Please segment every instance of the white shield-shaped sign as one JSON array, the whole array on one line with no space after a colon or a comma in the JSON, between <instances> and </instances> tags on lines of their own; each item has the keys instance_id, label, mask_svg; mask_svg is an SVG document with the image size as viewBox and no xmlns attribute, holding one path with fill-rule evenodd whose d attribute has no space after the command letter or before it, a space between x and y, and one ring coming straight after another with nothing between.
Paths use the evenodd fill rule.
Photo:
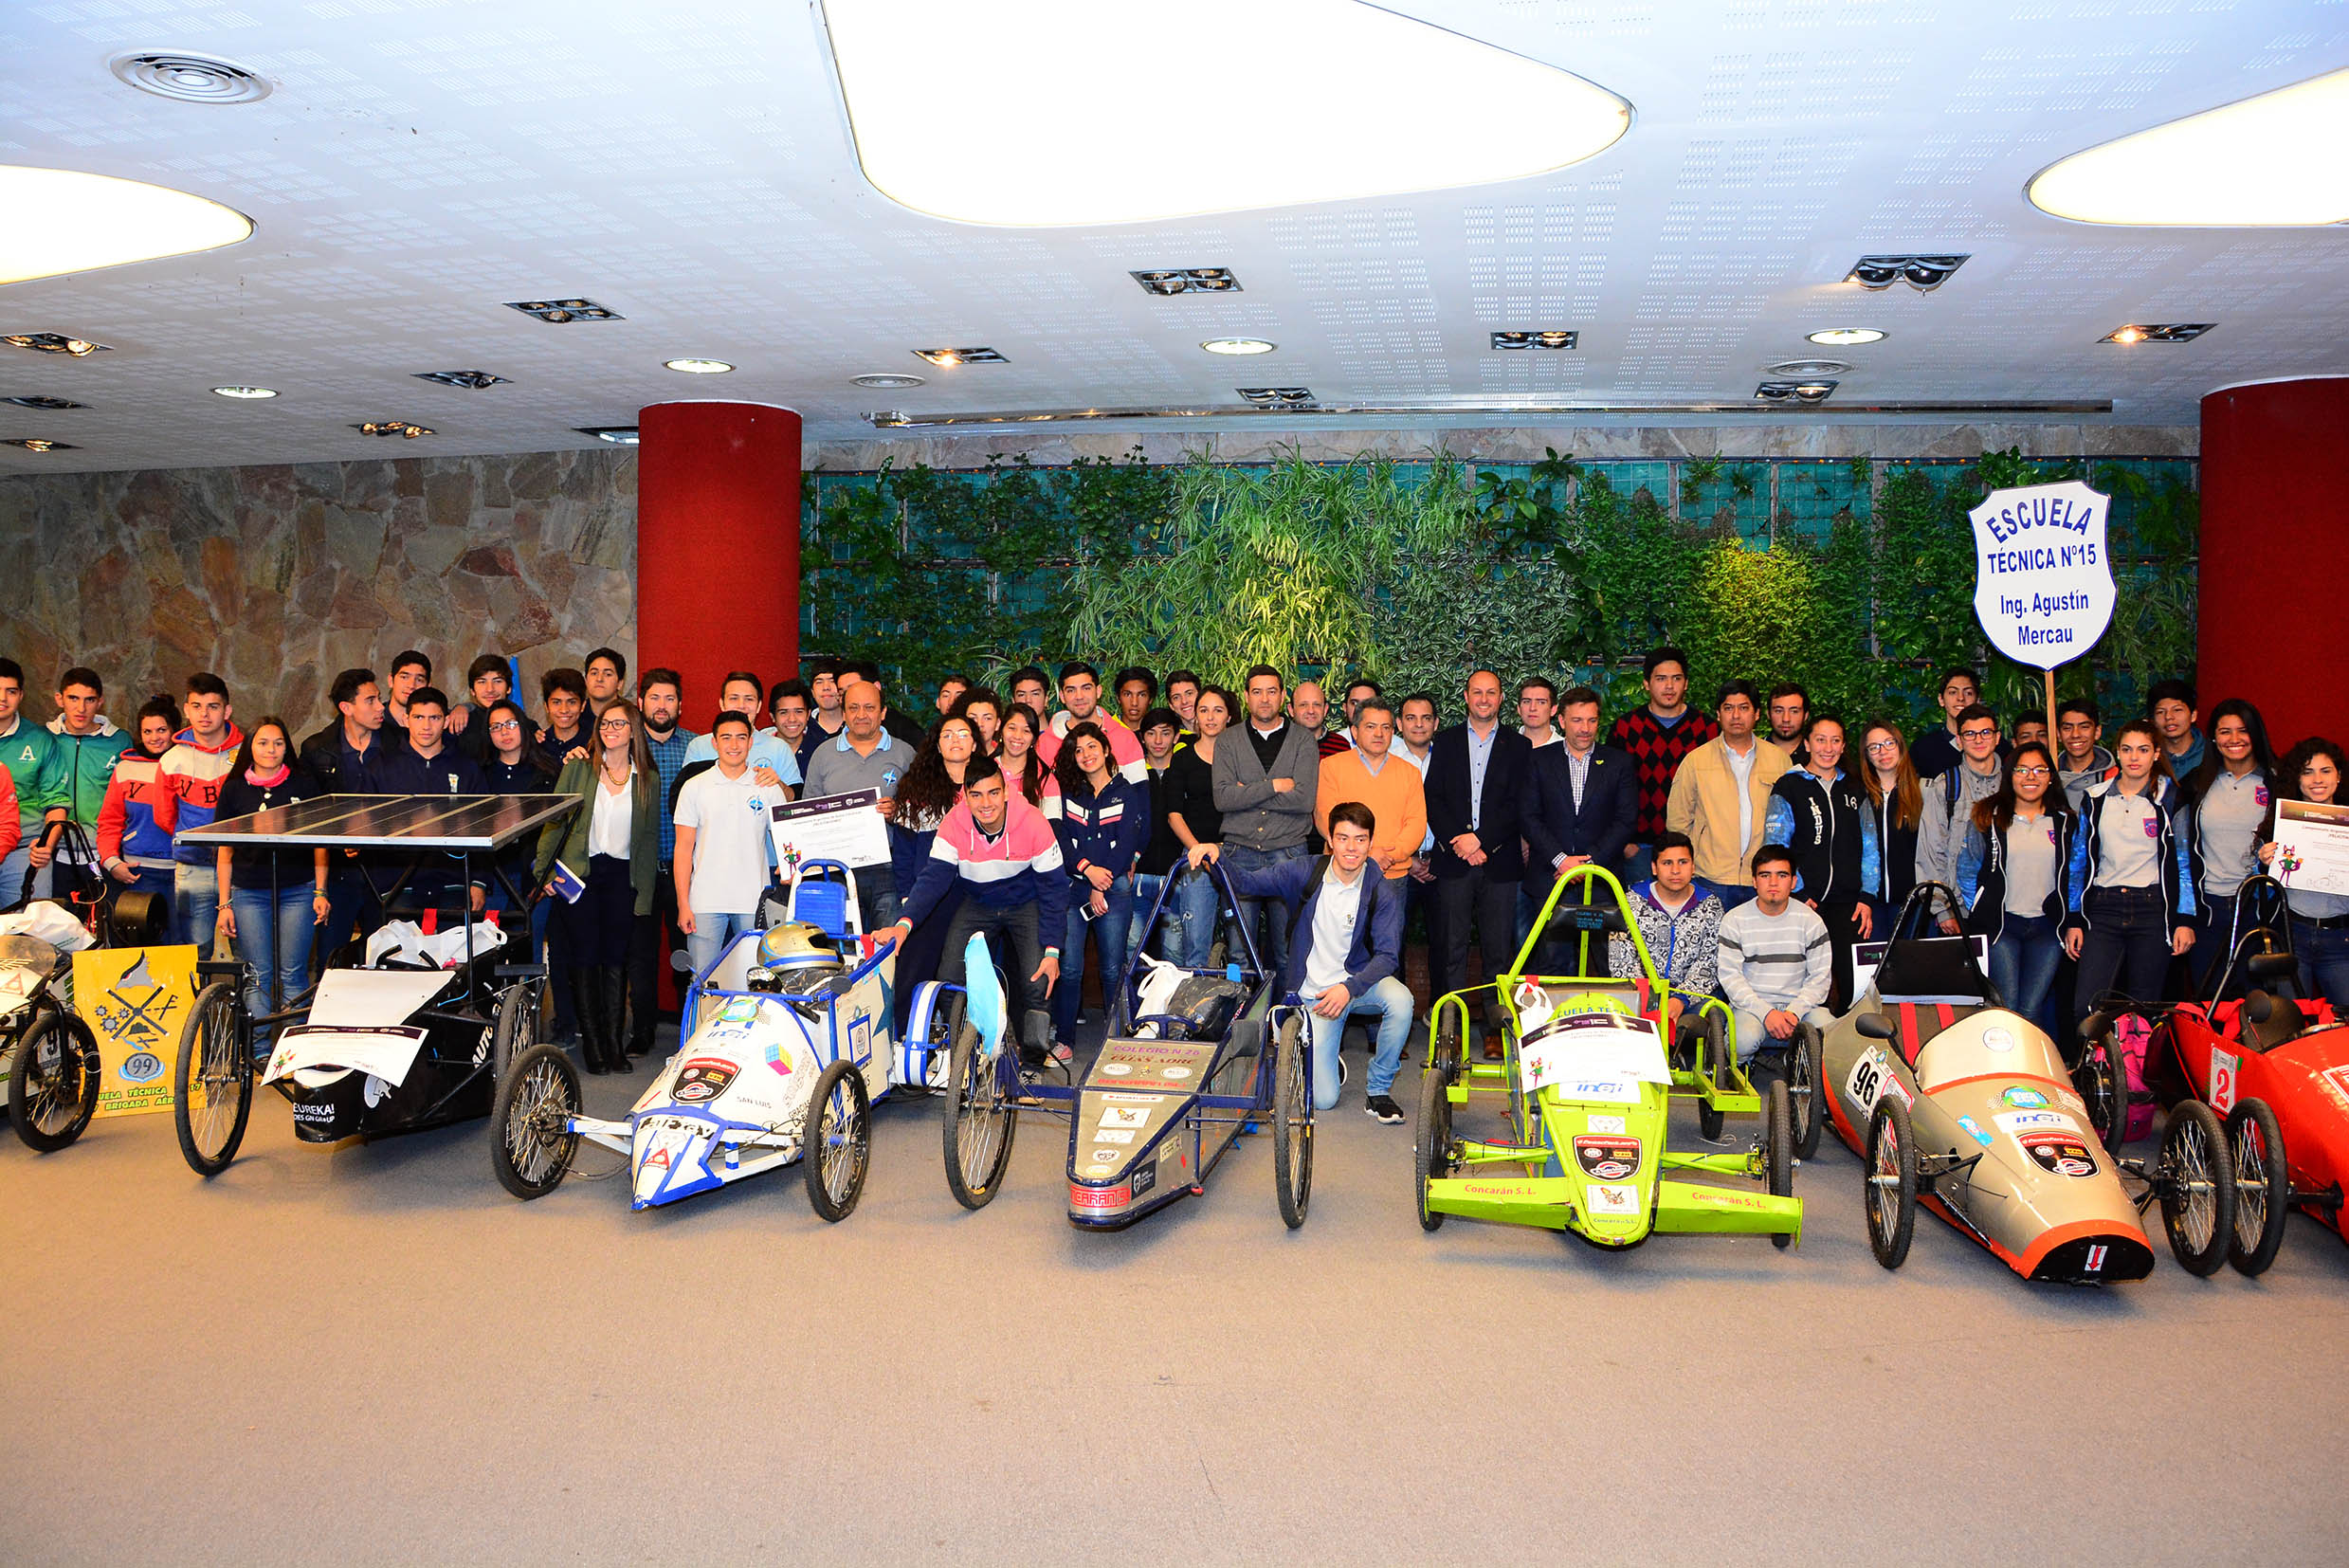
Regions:
<instances>
[{"instance_id":1,"label":"white shield-shaped sign","mask_svg":"<svg viewBox=\"0 0 2349 1568\"><path fill-rule=\"evenodd\" d=\"M2105 543L2109 499L2079 481L1998 490L1969 513L1976 540L1977 571L1975 602L1979 622L1995 650L2021 664L2047 670L2085 655L2107 629L2117 599Z\"/></svg>"}]
</instances>

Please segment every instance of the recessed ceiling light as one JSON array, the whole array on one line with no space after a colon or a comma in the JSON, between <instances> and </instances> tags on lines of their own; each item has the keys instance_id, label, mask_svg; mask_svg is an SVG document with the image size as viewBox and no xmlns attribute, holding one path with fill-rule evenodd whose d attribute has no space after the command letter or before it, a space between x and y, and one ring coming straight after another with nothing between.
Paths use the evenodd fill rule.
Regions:
<instances>
[{"instance_id":1,"label":"recessed ceiling light","mask_svg":"<svg viewBox=\"0 0 2349 1568\"><path fill-rule=\"evenodd\" d=\"M2030 202L2050 215L2081 222L2114 225L2228 227L2322 226L2349 221L2349 164L2336 155L2349 140L2349 70L2340 70L2141 131L2066 157L2036 175L2026 188Z\"/></svg>"},{"instance_id":2,"label":"recessed ceiling light","mask_svg":"<svg viewBox=\"0 0 2349 1568\"><path fill-rule=\"evenodd\" d=\"M1317 400L1309 389L1299 387L1271 387L1267 388L1240 388L1235 390L1242 399L1253 406L1266 408L1312 407Z\"/></svg>"},{"instance_id":3,"label":"recessed ceiling light","mask_svg":"<svg viewBox=\"0 0 2349 1568\"><path fill-rule=\"evenodd\" d=\"M1251 356L1273 352L1278 345L1266 339L1248 337L1221 337L1203 341L1200 346L1206 351L1213 354L1229 356Z\"/></svg>"},{"instance_id":4,"label":"recessed ceiling light","mask_svg":"<svg viewBox=\"0 0 2349 1568\"><path fill-rule=\"evenodd\" d=\"M926 385L925 378L907 373L870 373L851 377L851 384L864 388L879 390L902 390Z\"/></svg>"},{"instance_id":5,"label":"recessed ceiling light","mask_svg":"<svg viewBox=\"0 0 2349 1568\"><path fill-rule=\"evenodd\" d=\"M0 443L34 452L45 452L80 449L73 445L42 438L8 438Z\"/></svg>"},{"instance_id":6,"label":"recessed ceiling light","mask_svg":"<svg viewBox=\"0 0 2349 1568\"><path fill-rule=\"evenodd\" d=\"M0 284L82 272L219 248L245 240L255 230L252 221L240 212L201 196L151 184L75 171L0 165L0 210L12 214L11 224L0 228Z\"/></svg>"},{"instance_id":7,"label":"recessed ceiling light","mask_svg":"<svg viewBox=\"0 0 2349 1568\"><path fill-rule=\"evenodd\" d=\"M1573 330L1552 329L1548 330L1528 330L1496 331L1490 334L1490 347L1495 351L1543 350L1574 350L1578 344L1578 334Z\"/></svg>"},{"instance_id":8,"label":"recessed ceiling light","mask_svg":"<svg viewBox=\"0 0 2349 1568\"><path fill-rule=\"evenodd\" d=\"M211 388L213 393L227 398L247 400L261 400L273 398L279 395L275 390L256 386L233 385Z\"/></svg>"},{"instance_id":9,"label":"recessed ceiling light","mask_svg":"<svg viewBox=\"0 0 2349 1568\"><path fill-rule=\"evenodd\" d=\"M613 445L633 447L639 445L639 428L632 426L621 427L598 427L577 428L577 433L585 434Z\"/></svg>"},{"instance_id":10,"label":"recessed ceiling light","mask_svg":"<svg viewBox=\"0 0 2349 1568\"><path fill-rule=\"evenodd\" d=\"M256 101L269 95L272 85L248 68L224 59L176 52L138 52L117 56L109 64L117 78L137 89L182 101L220 104Z\"/></svg>"},{"instance_id":11,"label":"recessed ceiling light","mask_svg":"<svg viewBox=\"0 0 2349 1568\"><path fill-rule=\"evenodd\" d=\"M2128 345L2143 342L2174 343L2191 341L2211 330L2215 323L2199 322L2195 323L2134 323L2124 325L2100 338L2100 342Z\"/></svg>"},{"instance_id":12,"label":"recessed ceiling light","mask_svg":"<svg viewBox=\"0 0 2349 1568\"><path fill-rule=\"evenodd\" d=\"M394 436L411 440L436 433L432 429L409 421L397 420L381 420L353 425L353 428L373 436L387 438Z\"/></svg>"},{"instance_id":13,"label":"recessed ceiling light","mask_svg":"<svg viewBox=\"0 0 2349 1568\"><path fill-rule=\"evenodd\" d=\"M1835 391L1838 384L1834 379L1767 380L1758 385L1754 395L1757 400L1775 404L1817 404L1826 401Z\"/></svg>"},{"instance_id":14,"label":"recessed ceiling light","mask_svg":"<svg viewBox=\"0 0 2349 1568\"><path fill-rule=\"evenodd\" d=\"M1843 281L1857 283L1869 290L1880 290L1903 280L1922 293L1940 287L1970 257L1966 254L1942 253L1928 255L1866 255L1853 264Z\"/></svg>"},{"instance_id":15,"label":"recessed ceiling light","mask_svg":"<svg viewBox=\"0 0 2349 1568\"><path fill-rule=\"evenodd\" d=\"M1155 296L1173 296L1190 293L1228 293L1244 291L1229 268L1217 266L1144 270L1137 270L1129 273L1146 292Z\"/></svg>"},{"instance_id":16,"label":"recessed ceiling light","mask_svg":"<svg viewBox=\"0 0 2349 1568\"><path fill-rule=\"evenodd\" d=\"M507 301L508 307L552 324L625 319L619 314L584 298L555 301Z\"/></svg>"},{"instance_id":17,"label":"recessed ceiling light","mask_svg":"<svg viewBox=\"0 0 2349 1568\"><path fill-rule=\"evenodd\" d=\"M710 374L731 373L735 368L733 364L720 360L706 358L673 358L664 361L665 368L680 373L698 374Z\"/></svg>"},{"instance_id":18,"label":"recessed ceiling light","mask_svg":"<svg viewBox=\"0 0 2349 1568\"><path fill-rule=\"evenodd\" d=\"M913 351L920 358L944 369L966 364L1008 362L1005 356L991 347L966 347L929 349Z\"/></svg>"},{"instance_id":19,"label":"recessed ceiling light","mask_svg":"<svg viewBox=\"0 0 2349 1568\"><path fill-rule=\"evenodd\" d=\"M1073 0L825 0L823 11L862 172L881 192L912 210L965 223L1034 227L1126 223L1502 182L1543 173L1593 156L1624 136L1631 115L1624 100L1565 71L1448 29L1355 0L1188 0L1179 9ZM1137 160L1137 147L1166 147L1172 132L1180 149ZM1309 135L1309 127L1346 126L1344 136ZM940 90L944 83L984 83L984 91ZM1265 98L1265 82L1280 82L1277 104Z\"/></svg>"},{"instance_id":20,"label":"recessed ceiling light","mask_svg":"<svg viewBox=\"0 0 2349 1568\"><path fill-rule=\"evenodd\" d=\"M1825 346L1858 346L1881 341L1889 337L1887 333L1879 329L1848 327L1822 330L1807 334L1807 341Z\"/></svg>"},{"instance_id":21,"label":"recessed ceiling light","mask_svg":"<svg viewBox=\"0 0 2349 1568\"><path fill-rule=\"evenodd\" d=\"M8 397L0 400L10 405L46 411L58 411L85 409L88 405L60 397L38 394L27 394Z\"/></svg>"},{"instance_id":22,"label":"recessed ceiling light","mask_svg":"<svg viewBox=\"0 0 2349 1568\"><path fill-rule=\"evenodd\" d=\"M510 384L508 378L480 370L451 370L413 374L418 378L455 388L479 391L500 384Z\"/></svg>"},{"instance_id":23,"label":"recessed ceiling light","mask_svg":"<svg viewBox=\"0 0 2349 1568\"><path fill-rule=\"evenodd\" d=\"M1788 360L1768 366L1766 370L1772 379L1815 379L1840 376L1853 369L1848 363L1822 358Z\"/></svg>"},{"instance_id":24,"label":"recessed ceiling light","mask_svg":"<svg viewBox=\"0 0 2349 1568\"><path fill-rule=\"evenodd\" d=\"M110 346L54 333L44 332L0 336L0 341L30 351L82 357L101 352L110 352Z\"/></svg>"}]
</instances>

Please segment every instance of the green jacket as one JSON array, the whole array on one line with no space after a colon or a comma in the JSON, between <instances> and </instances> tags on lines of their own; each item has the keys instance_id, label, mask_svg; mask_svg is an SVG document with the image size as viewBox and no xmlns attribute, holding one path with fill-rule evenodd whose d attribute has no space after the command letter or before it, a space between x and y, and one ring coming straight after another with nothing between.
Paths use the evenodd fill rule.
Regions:
<instances>
[{"instance_id":1,"label":"green jacket","mask_svg":"<svg viewBox=\"0 0 2349 1568\"><path fill-rule=\"evenodd\" d=\"M82 737L63 731L62 720L52 720L47 728L65 756L66 790L70 819L94 831L118 760L133 745L132 736L107 722L100 732Z\"/></svg>"},{"instance_id":2,"label":"green jacket","mask_svg":"<svg viewBox=\"0 0 2349 1568\"><path fill-rule=\"evenodd\" d=\"M533 886L543 886L557 859L584 883L589 875L589 839L598 786L594 762L584 758L565 763L552 793L579 797L583 809L564 820L549 825L541 833L535 863ZM657 771L636 774L629 838L630 884L634 894L634 914L641 918L652 914L658 864L658 811L660 793Z\"/></svg>"},{"instance_id":3,"label":"green jacket","mask_svg":"<svg viewBox=\"0 0 2349 1568\"><path fill-rule=\"evenodd\" d=\"M11 730L0 736L0 764L10 773L20 811L20 826L29 838L50 810L68 806L70 755L60 743L61 738L19 713Z\"/></svg>"}]
</instances>

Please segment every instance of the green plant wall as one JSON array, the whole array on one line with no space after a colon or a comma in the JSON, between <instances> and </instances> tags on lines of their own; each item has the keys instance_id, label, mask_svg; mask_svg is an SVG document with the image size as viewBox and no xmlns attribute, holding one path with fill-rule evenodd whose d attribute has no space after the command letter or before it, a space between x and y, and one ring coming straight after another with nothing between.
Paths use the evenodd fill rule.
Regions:
<instances>
[{"instance_id":1,"label":"green plant wall","mask_svg":"<svg viewBox=\"0 0 2349 1568\"><path fill-rule=\"evenodd\" d=\"M975 472L888 467L869 474L811 474L805 487L801 640L809 651L875 656L902 689L926 689L950 673L991 679L1029 659L1191 667L1228 682L1259 660L1302 673L1369 674L1395 691L1433 690L1450 710L1467 669L1593 682L1617 709L1637 700L1639 655L1660 640L1685 647L1701 697L1724 678L1803 682L1821 709L1917 719L1929 710L1933 671L1954 663L1984 668L1989 699L2007 713L2038 704L2038 673L1986 655L1972 608L1972 535L1964 514L1991 487L2081 477L2114 496L2111 537L2121 603L2111 630L2086 662L2058 671L2059 685L2126 712L2153 679L2192 671L2197 518L2194 463L2180 459L2034 462L2011 449L1966 464L1788 460L1582 463L1555 452L1534 465L1472 465L1437 453L1427 462L1151 466L1135 457L1047 468L995 458Z\"/></svg>"}]
</instances>

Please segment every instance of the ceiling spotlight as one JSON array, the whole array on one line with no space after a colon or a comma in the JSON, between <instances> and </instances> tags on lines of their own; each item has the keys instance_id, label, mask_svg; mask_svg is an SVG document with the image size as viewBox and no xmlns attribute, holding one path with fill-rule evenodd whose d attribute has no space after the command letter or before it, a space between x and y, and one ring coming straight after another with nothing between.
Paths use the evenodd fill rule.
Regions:
<instances>
[{"instance_id":1,"label":"ceiling spotlight","mask_svg":"<svg viewBox=\"0 0 2349 1568\"><path fill-rule=\"evenodd\" d=\"M64 398L39 394L27 394L0 398L0 401L19 407L46 411L58 411L85 409L86 405Z\"/></svg>"},{"instance_id":2,"label":"ceiling spotlight","mask_svg":"<svg viewBox=\"0 0 2349 1568\"><path fill-rule=\"evenodd\" d=\"M2322 226L2349 222L2349 171L2339 156L2321 154L2322 147L2340 148L2349 134L2349 69L2337 71L2149 128L2063 158L2030 180L2026 193L2035 207L2061 219L2109 225L2233 227Z\"/></svg>"},{"instance_id":3,"label":"ceiling spotlight","mask_svg":"<svg viewBox=\"0 0 2349 1568\"><path fill-rule=\"evenodd\" d=\"M1208 353L1229 356L1252 356L1273 352L1278 345L1266 339L1249 337L1222 337L1203 341L1200 346Z\"/></svg>"},{"instance_id":4,"label":"ceiling spotlight","mask_svg":"<svg viewBox=\"0 0 2349 1568\"><path fill-rule=\"evenodd\" d=\"M578 432L613 445L633 447L639 445L639 428L634 426L619 427L599 427L576 428Z\"/></svg>"},{"instance_id":5,"label":"ceiling spotlight","mask_svg":"<svg viewBox=\"0 0 2349 1568\"><path fill-rule=\"evenodd\" d=\"M2127 324L2103 337L2099 341L2122 345L2149 342L2174 343L2191 341L2211 330L2215 323L2174 323Z\"/></svg>"},{"instance_id":6,"label":"ceiling spotlight","mask_svg":"<svg viewBox=\"0 0 2349 1568\"><path fill-rule=\"evenodd\" d=\"M1574 350L1578 344L1578 334L1571 329L1496 331L1490 334L1490 347L1498 352L1534 349L1550 350Z\"/></svg>"},{"instance_id":7,"label":"ceiling spotlight","mask_svg":"<svg viewBox=\"0 0 2349 1568\"><path fill-rule=\"evenodd\" d=\"M1928 292L1943 284L1970 257L1965 254L1938 254L1930 255L1866 255L1853 264L1844 279L1871 290L1879 290L1903 281L1921 292Z\"/></svg>"},{"instance_id":8,"label":"ceiling spotlight","mask_svg":"<svg viewBox=\"0 0 2349 1568\"><path fill-rule=\"evenodd\" d=\"M364 422L351 427L364 433L381 438L397 437L411 440L435 433L432 429L408 421L395 420Z\"/></svg>"},{"instance_id":9,"label":"ceiling spotlight","mask_svg":"<svg viewBox=\"0 0 2349 1568\"><path fill-rule=\"evenodd\" d=\"M31 452L46 452L79 449L72 445L42 438L8 438L0 444L16 447Z\"/></svg>"},{"instance_id":10,"label":"ceiling spotlight","mask_svg":"<svg viewBox=\"0 0 2349 1568\"><path fill-rule=\"evenodd\" d=\"M1839 384L1833 379L1805 379L1801 380L1772 380L1759 383L1754 394L1757 399L1769 403L1815 405L1827 401Z\"/></svg>"},{"instance_id":11,"label":"ceiling spotlight","mask_svg":"<svg viewBox=\"0 0 2349 1568\"><path fill-rule=\"evenodd\" d=\"M262 400L273 398L280 394L274 390L256 386L233 385L211 388L213 393L227 398L246 400Z\"/></svg>"},{"instance_id":12,"label":"ceiling spotlight","mask_svg":"<svg viewBox=\"0 0 2349 1568\"><path fill-rule=\"evenodd\" d=\"M1157 296L1172 296L1189 293L1226 293L1243 291L1229 268L1216 266L1132 271L1131 275L1147 293Z\"/></svg>"},{"instance_id":13,"label":"ceiling spotlight","mask_svg":"<svg viewBox=\"0 0 2349 1568\"><path fill-rule=\"evenodd\" d=\"M272 85L250 70L227 60L177 52L137 52L115 57L109 65L116 78L139 90L181 101L218 104L254 102L269 95Z\"/></svg>"},{"instance_id":14,"label":"ceiling spotlight","mask_svg":"<svg viewBox=\"0 0 2349 1568\"><path fill-rule=\"evenodd\" d=\"M80 338L44 332L0 336L0 342L32 351L83 358L97 352L109 352L109 346Z\"/></svg>"},{"instance_id":15,"label":"ceiling spotlight","mask_svg":"<svg viewBox=\"0 0 2349 1568\"><path fill-rule=\"evenodd\" d=\"M1848 327L1822 330L1807 334L1807 340L1823 346L1856 346L1873 343L1885 340L1889 334L1878 329Z\"/></svg>"},{"instance_id":16,"label":"ceiling spotlight","mask_svg":"<svg viewBox=\"0 0 2349 1568\"><path fill-rule=\"evenodd\" d=\"M1270 388L1240 388L1234 390L1243 400L1253 406L1263 408L1310 408L1318 401L1309 389L1299 387L1274 387Z\"/></svg>"},{"instance_id":17,"label":"ceiling spotlight","mask_svg":"<svg viewBox=\"0 0 2349 1568\"><path fill-rule=\"evenodd\" d=\"M907 373L870 373L851 377L851 384L864 388L879 390L898 390L913 388L926 384L925 378Z\"/></svg>"},{"instance_id":18,"label":"ceiling spotlight","mask_svg":"<svg viewBox=\"0 0 2349 1568\"><path fill-rule=\"evenodd\" d=\"M990 347L966 347L929 349L913 351L917 356L944 369L965 364L1008 362L1006 356Z\"/></svg>"},{"instance_id":19,"label":"ceiling spotlight","mask_svg":"<svg viewBox=\"0 0 2349 1568\"><path fill-rule=\"evenodd\" d=\"M626 319L591 300L570 299L557 301L508 301L508 307L552 324L563 324L577 321L617 320Z\"/></svg>"},{"instance_id":20,"label":"ceiling spotlight","mask_svg":"<svg viewBox=\"0 0 2349 1568\"><path fill-rule=\"evenodd\" d=\"M720 360L708 358L674 358L664 361L665 368L679 373L698 374L728 374L736 368L731 363Z\"/></svg>"},{"instance_id":21,"label":"ceiling spotlight","mask_svg":"<svg viewBox=\"0 0 2349 1568\"><path fill-rule=\"evenodd\" d=\"M510 384L507 378L482 370L452 370L414 374L414 377L455 388L479 391L499 384Z\"/></svg>"}]
</instances>

